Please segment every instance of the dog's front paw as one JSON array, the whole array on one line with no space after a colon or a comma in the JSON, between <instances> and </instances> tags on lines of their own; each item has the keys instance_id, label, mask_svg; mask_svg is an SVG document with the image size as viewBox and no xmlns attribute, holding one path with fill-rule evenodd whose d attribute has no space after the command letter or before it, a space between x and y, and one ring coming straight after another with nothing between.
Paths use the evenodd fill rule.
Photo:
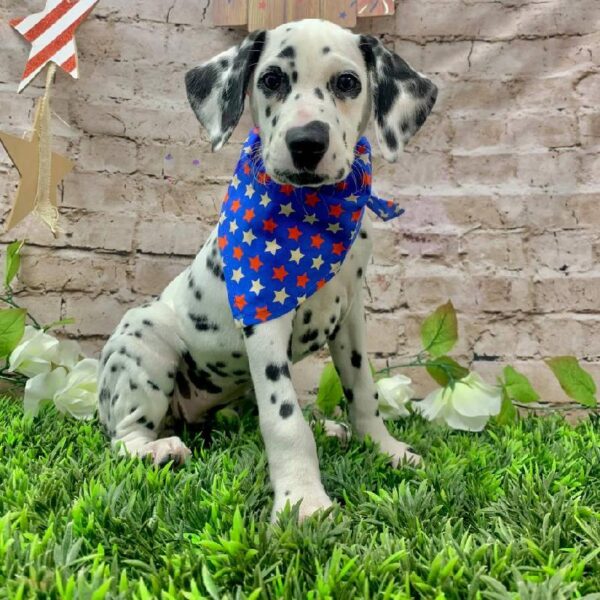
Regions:
<instances>
[{"instance_id":1,"label":"dog's front paw","mask_svg":"<svg viewBox=\"0 0 600 600\"><path fill-rule=\"evenodd\" d=\"M392 465L395 468L402 463L406 462L414 466L422 465L422 459L420 455L416 454L412 448L406 444L397 440L391 438L379 444L381 452L390 456Z\"/></svg>"},{"instance_id":2,"label":"dog's front paw","mask_svg":"<svg viewBox=\"0 0 600 600\"><path fill-rule=\"evenodd\" d=\"M154 465L163 466L172 461L174 466L178 466L184 464L190 456L191 452L178 436L171 436L173 437L162 438L146 444L139 451L139 456L150 456Z\"/></svg>"},{"instance_id":3,"label":"dog's front paw","mask_svg":"<svg viewBox=\"0 0 600 600\"><path fill-rule=\"evenodd\" d=\"M333 503L320 484L319 486L286 490L284 493L276 494L271 519L272 522L276 522L278 513L282 511L288 502L292 506L301 501L298 516L300 521L302 521L316 512L331 507Z\"/></svg>"}]
</instances>

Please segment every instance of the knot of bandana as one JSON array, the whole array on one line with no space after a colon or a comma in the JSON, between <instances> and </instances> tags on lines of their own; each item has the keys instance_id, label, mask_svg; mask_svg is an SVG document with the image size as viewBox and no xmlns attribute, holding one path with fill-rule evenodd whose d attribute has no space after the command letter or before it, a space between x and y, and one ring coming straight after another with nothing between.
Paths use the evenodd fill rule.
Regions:
<instances>
[{"instance_id":1,"label":"knot of bandana","mask_svg":"<svg viewBox=\"0 0 600 600\"><path fill-rule=\"evenodd\" d=\"M260 157L260 137L257 129L253 129L246 141L223 203L218 228L218 243L223 261L223 268L229 302L236 324L241 327L274 319L296 308L336 274L359 231L365 207L369 208L385 221L405 212L394 203L373 196L371 192L371 148L366 138L361 138L355 148L355 160L350 174L344 181L319 187L300 187L276 184L266 173Z\"/></svg>"}]
</instances>

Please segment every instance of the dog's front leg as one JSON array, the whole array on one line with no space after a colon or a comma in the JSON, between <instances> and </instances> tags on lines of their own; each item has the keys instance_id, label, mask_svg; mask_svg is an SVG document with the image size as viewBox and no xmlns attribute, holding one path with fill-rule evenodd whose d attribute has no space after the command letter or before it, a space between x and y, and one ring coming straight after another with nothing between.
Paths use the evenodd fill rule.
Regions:
<instances>
[{"instance_id":1,"label":"dog's front leg","mask_svg":"<svg viewBox=\"0 0 600 600\"><path fill-rule=\"evenodd\" d=\"M368 360L366 348L364 312L362 292L358 292L349 311L338 332L328 341L334 363L340 376L349 407L350 420L356 433L361 437L368 436L379 445L381 451L391 457L394 467L404 460L417 464L421 459L408 445L395 439L388 431L378 409L378 396Z\"/></svg>"},{"instance_id":2,"label":"dog's front leg","mask_svg":"<svg viewBox=\"0 0 600 600\"><path fill-rule=\"evenodd\" d=\"M301 500L299 516L303 518L322 508L330 507L331 501L322 486L314 437L302 414L290 376L290 359L288 355L289 342L292 331L293 312L279 318L256 326L245 327L244 331L245 343L259 411L260 426L266 449L269 465L271 483L274 490L274 502L272 521L288 501L293 505Z\"/></svg>"}]
</instances>

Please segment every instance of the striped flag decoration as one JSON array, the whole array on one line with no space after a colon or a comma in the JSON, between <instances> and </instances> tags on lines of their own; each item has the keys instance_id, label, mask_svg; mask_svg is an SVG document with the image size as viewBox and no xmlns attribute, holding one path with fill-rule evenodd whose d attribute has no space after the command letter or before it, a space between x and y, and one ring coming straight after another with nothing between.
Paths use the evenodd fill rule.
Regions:
<instances>
[{"instance_id":1,"label":"striped flag decoration","mask_svg":"<svg viewBox=\"0 0 600 600\"><path fill-rule=\"evenodd\" d=\"M17 92L22 91L44 67L50 61L54 62L73 77L78 79L78 64L76 46L74 35L77 28L87 17L99 0L47 0L46 6L42 12L36 13L23 18L10 20L10 24L31 44L31 51Z\"/></svg>"}]
</instances>

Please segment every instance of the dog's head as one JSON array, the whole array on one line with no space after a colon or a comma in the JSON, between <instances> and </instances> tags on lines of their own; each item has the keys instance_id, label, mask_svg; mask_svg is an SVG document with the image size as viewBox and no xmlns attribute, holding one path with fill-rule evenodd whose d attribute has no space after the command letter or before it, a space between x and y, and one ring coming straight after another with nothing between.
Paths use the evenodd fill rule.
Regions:
<instances>
[{"instance_id":1,"label":"dog's head","mask_svg":"<svg viewBox=\"0 0 600 600\"><path fill-rule=\"evenodd\" d=\"M309 19L283 25L273 30L253 32L239 44L186 74L187 95L195 114L210 136L213 150L217 150L226 142L239 120L248 94L255 124L259 127L262 141L262 158L268 174L277 182L295 185L315 185L330 184L346 178L350 172L356 144L373 114L378 141L384 157L393 163L406 143L424 123L436 100L437 88L431 81L415 71L401 58L383 46L377 38L356 34L327 21Z\"/></svg>"}]
</instances>

